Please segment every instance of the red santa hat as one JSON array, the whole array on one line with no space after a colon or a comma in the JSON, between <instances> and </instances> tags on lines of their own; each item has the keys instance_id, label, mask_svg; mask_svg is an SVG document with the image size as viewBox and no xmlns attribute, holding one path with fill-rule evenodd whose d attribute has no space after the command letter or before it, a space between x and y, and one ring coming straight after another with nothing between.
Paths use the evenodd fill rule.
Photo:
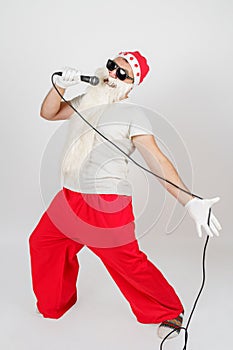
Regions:
<instances>
[{"instance_id":1,"label":"red santa hat","mask_svg":"<svg viewBox=\"0 0 233 350\"><path fill-rule=\"evenodd\" d=\"M149 66L148 66L146 58L139 53L139 51L136 51L132 52L118 52L120 53L116 56L118 57L122 57L126 59L130 65L133 71L134 77L134 84L139 85L143 80L147 74L149 70Z\"/></svg>"}]
</instances>

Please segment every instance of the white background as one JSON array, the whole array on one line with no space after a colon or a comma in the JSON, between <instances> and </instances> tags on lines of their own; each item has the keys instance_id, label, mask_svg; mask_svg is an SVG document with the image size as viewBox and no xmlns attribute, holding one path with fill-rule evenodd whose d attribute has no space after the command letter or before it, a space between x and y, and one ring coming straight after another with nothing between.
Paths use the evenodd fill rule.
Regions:
<instances>
[{"instance_id":1,"label":"white background","mask_svg":"<svg viewBox=\"0 0 233 350\"><path fill-rule=\"evenodd\" d=\"M155 1L71 1L9 1L1 4L1 133L1 217L1 314L1 332L0 345L3 350L25 349L81 349L159 349L160 340L156 336L156 326L138 324L124 299L99 260L86 249L80 253L79 301L64 317L57 321L39 318L34 315L34 298L31 287L28 238L45 209L40 194L40 163L47 143L55 131L63 122L49 122L39 117L40 104L51 87L50 75L65 65L76 67L87 74L91 74L109 58L123 50L140 50L148 59L151 69L143 84L132 92L131 101L155 110L165 116L181 136L190 155L193 169L193 192L207 198L220 196L221 200L213 209L222 225L221 237L210 240L207 257L207 277L206 286L190 326L189 349L217 349L230 347L230 332L232 324L232 219L232 147L233 35L233 3L227 0ZM201 257L204 239L199 240L192 220L187 216L170 237L164 233L170 208L174 203L174 199L170 198L161 219L155 229L140 239L140 247L165 274L183 301L188 315L201 281ZM182 336L166 344L166 349L182 349ZM135 195L135 206L140 198L140 189ZM164 143L170 135L164 135Z\"/></svg>"}]
</instances>

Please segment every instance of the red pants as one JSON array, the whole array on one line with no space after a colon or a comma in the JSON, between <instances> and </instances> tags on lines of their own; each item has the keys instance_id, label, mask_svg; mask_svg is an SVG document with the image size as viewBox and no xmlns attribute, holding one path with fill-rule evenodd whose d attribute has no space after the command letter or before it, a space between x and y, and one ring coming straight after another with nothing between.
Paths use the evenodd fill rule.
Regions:
<instances>
[{"instance_id":1,"label":"red pants","mask_svg":"<svg viewBox=\"0 0 233 350\"><path fill-rule=\"evenodd\" d=\"M35 228L29 238L31 262L31 268L33 289L37 299L37 307L44 317L51 318L60 318L77 300L77 291L76 287L79 268L77 254L85 245L100 258L117 285L129 303L132 311L140 323L159 323L165 320L177 317L183 310L182 305L174 290L161 273L147 258L145 254L141 252L134 234L134 217L132 207L132 198L128 196L111 194L83 194L63 188L55 197ZM75 217L80 219L75 222Z\"/></svg>"}]
</instances>

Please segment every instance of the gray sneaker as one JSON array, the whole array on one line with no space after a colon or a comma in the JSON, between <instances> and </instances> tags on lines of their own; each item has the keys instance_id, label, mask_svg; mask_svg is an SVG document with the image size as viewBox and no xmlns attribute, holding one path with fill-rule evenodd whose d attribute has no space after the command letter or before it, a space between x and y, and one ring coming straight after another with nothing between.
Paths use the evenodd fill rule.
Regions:
<instances>
[{"instance_id":1,"label":"gray sneaker","mask_svg":"<svg viewBox=\"0 0 233 350\"><path fill-rule=\"evenodd\" d=\"M164 321L159 325L158 330L158 336L162 339L164 339L170 332L175 331L166 338L169 339L173 338L179 335L180 331L180 327L182 327L184 312L182 312L179 316L171 320L168 320Z\"/></svg>"}]
</instances>

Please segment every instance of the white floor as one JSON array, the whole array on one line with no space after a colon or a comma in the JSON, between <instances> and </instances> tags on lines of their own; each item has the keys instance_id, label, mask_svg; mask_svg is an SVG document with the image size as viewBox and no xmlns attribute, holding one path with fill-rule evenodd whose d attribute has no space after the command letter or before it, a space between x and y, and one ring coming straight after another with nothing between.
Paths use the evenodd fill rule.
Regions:
<instances>
[{"instance_id":1,"label":"white floor","mask_svg":"<svg viewBox=\"0 0 233 350\"><path fill-rule=\"evenodd\" d=\"M35 300L31 286L28 241L30 227L22 226L19 230L15 229L18 235L13 241L11 232L4 231L4 239L1 244L0 266L1 270L1 325L0 348L6 350L69 350L78 349L145 350L159 350L161 341L156 335L157 325L144 325L137 322L128 305L113 282L99 259L85 247L79 254L81 268L78 283L79 299L75 306L71 309L59 320L44 319L35 313ZM232 300L232 266L231 245L222 238L211 239L207 252L207 276L206 285L189 328L189 340L187 349L192 350L209 349L213 350L230 349L233 305ZM190 227L190 222L187 220L182 223L177 231L170 236L153 232L140 239L140 247L148 256L162 271L176 290L186 309L185 322L201 283L201 262L204 239L197 239L194 227ZM163 349L170 350L183 350L184 333L177 338L166 342Z\"/></svg>"}]
</instances>

